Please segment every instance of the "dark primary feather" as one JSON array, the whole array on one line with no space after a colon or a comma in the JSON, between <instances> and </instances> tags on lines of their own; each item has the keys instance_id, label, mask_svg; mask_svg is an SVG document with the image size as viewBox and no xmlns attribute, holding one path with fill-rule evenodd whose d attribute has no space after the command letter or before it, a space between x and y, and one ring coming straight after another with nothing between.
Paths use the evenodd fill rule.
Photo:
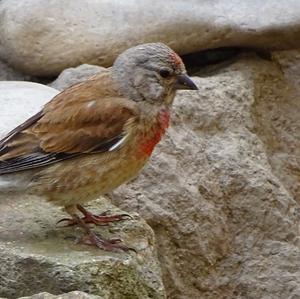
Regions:
<instances>
[{"instance_id":1,"label":"dark primary feather","mask_svg":"<svg viewBox=\"0 0 300 299\"><path fill-rule=\"evenodd\" d=\"M38 112L38 113L31 117L23 123L15 128L11 131L1 140L0 141L0 158L1 156L1 151L5 146L5 145L9 140L22 131L26 129L32 125L34 123L40 119L43 115L43 111L42 110Z\"/></svg>"},{"instance_id":2,"label":"dark primary feather","mask_svg":"<svg viewBox=\"0 0 300 299\"><path fill-rule=\"evenodd\" d=\"M0 175L12 173L16 172L45 166L56 163L60 161L66 160L84 154L99 153L108 151L111 147L122 139L124 135L120 135L101 143L90 152L88 153L49 153L43 152L40 148L40 152L36 152L31 154L9 159L5 161L0 161ZM1 150L0 155L1 157Z\"/></svg>"}]
</instances>

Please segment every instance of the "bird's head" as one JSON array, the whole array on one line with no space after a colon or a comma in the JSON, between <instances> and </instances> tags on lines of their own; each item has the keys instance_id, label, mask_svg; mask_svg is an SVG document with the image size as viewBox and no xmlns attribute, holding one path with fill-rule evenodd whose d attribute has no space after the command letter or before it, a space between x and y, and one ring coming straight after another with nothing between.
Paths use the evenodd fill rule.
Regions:
<instances>
[{"instance_id":1,"label":"bird's head","mask_svg":"<svg viewBox=\"0 0 300 299\"><path fill-rule=\"evenodd\" d=\"M161 43L148 43L127 49L126 51L119 55L114 64L112 69L113 77L118 83L122 92L131 99L135 101L147 101L155 105L160 105L164 104L168 105L172 103L176 90L184 89L195 90L199 89L187 75L185 67L180 57L171 49L167 46Z\"/></svg>"}]
</instances>

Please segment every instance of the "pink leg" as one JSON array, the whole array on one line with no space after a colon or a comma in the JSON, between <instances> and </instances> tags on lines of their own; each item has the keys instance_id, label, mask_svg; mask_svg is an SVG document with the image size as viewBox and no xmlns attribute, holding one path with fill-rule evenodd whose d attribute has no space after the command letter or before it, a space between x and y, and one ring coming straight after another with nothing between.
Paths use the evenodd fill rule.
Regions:
<instances>
[{"instance_id":1,"label":"pink leg","mask_svg":"<svg viewBox=\"0 0 300 299\"><path fill-rule=\"evenodd\" d=\"M128 218L132 218L128 214L110 215L105 215L105 213L97 215L95 215L85 209L85 208L78 204L77 206L76 204L77 209L85 216L82 218L80 218L83 222L88 223L92 223L96 225L106 225L111 222L114 222L124 220ZM79 224L77 219L71 218L65 218L58 221L58 223L63 222L67 222L66 226L70 226L74 225Z\"/></svg>"},{"instance_id":2,"label":"pink leg","mask_svg":"<svg viewBox=\"0 0 300 299\"><path fill-rule=\"evenodd\" d=\"M125 251L129 251L131 250L136 252L135 249L126 246L121 244L121 239L117 238L111 239L110 240L102 238L101 236L95 234L90 228L84 220L83 219L85 218L81 218L73 211L77 208L74 206L68 206L70 207L66 207L67 212L69 213L72 218L73 223L78 225L84 229L85 233L85 235L78 240L78 243L94 246L106 251L119 252Z\"/></svg>"}]
</instances>

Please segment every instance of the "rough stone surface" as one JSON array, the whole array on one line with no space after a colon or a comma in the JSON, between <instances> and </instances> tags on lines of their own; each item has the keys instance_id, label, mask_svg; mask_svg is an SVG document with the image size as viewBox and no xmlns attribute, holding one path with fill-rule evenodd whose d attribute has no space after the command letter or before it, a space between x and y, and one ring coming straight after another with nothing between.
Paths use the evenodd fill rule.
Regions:
<instances>
[{"instance_id":1,"label":"rough stone surface","mask_svg":"<svg viewBox=\"0 0 300 299\"><path fill-rule=\"evenodd\" d=\"M300 109L299 94L296 98L293 82L287 78L278 61L268 61L248 55L213 77L194 79L199 87L199 92L182 92L175 101L172 126L146 168L134 182L115 191L111 197L115 203L125 210L138 212L154 229L167 292L170 299L186 299L191 298L220 299L255 298L265 299L300 298L300 276L299 189Z\"/></svg>"},{"instance_id":2,"label":"rough stone surface","mask_svg":"<svg viewBox=\"0 0 300 299\"><path fill-rule=\"evenodd\" d=\"M11 194L0 194L0 297L17 298L21 296L28 296L41 292L47 292L57 294L78 290L101 296L105 299L161 299L165 298L160 269L156 254L153 231L146 223L135 214L131 214L133 219L120 222L104 228L96 227L95 231L102 234L105 238L120 237L131 247L136 249L138 253L114 253L106 252L85 245L75 244L76 239L82 235L82 231L73 227L63 228L56 227L56 222L67 216L61 210L47 203L40 198L21 196L17 197ZM42 105L59 92L52 88L35 83L21 82L0 82L0 117L1 123L0 138L18 124L40 109ZM102 198L89 207L92 210L102 212L109 210L113 213L124 213L108 203Z\"/></svg>"},{"instance_id":3,"label":"rough stone surface","mask_svg":"<svg viewBox=\"0 0 300 299\"><path fill-rule=\"evenodd\" d=\"M286 80L293 84L293 88L300 89L300 49L295 49L297 50L283 51L277 51L272 53L272 57L279 67L284 74Z\"/></svg>"},{"instance_id":4,"label":"rough stone surface","mask_svg":"<svg viewBox=\"0 0 300 299\"><path fill-rule=\"evenodd\" d=\"M15 70L7 65L7 64L0 60L0 81L5 81L9 80L22 81L30 80L30 76L26 75L23 74Z\"/></svg>"},{"instance_id":5,"label":"rough stone surface","mask_svg":"<svg viewBox=\"0 0 300 299\"><path fill-rule=\"evenodd\" d=\"M270 163L274 172L296 200L300 203L300 120L299 116L300 110L300 50L276 52L272 55L274 61L279 68L277 73L273 72L267 79L273 83L262 87L258 91L262 99L255 109L255 114L257 118L258 133L265 144L268 154ZM264 74L257 74L257 80L265 81L267 76ZM272 97L272 101L268 100ZM279 78L278 73L281 75Z\"/></svg>"},{"instance_id":6,"label":"rough stone surface","mask_svg":"<svg viewBox=\"0 0 300 299\"><path fill-rule=\"evenodd\" d=\"M1 0L0 5L0 57L13 66L29 74L40 76L56 76L65 68L87 63L105 66L111 65L117 55L128 47L145 42L161 41L168 44L181 54L190 53L202 49L231 46L261 47L265 49L288 49L299 46L300 22L300 2L296 0L279 1L275 0L257 1L221 0L211 1L187 0L189 1L173 0L164 1L158 0L148 0L144 1L134 0L112 1L90 0L73 0L71 4L58 0L47 1L41 0Z\"/></svg>"},{"instance_id":7,"label":"rough stone surface","mask_svg":"<svg viewBox=\"0 0 300 299\"><path fill-rule=\"evenodd\" d=\"M117 253L105 252L96 248L85 245L76 244L76 240L84 233L80 229L72 227L60 227L54 223L67 216L58 209L40 199L30 198L26 196L19 198L12 196L0 196L0 211L1 216L0 225L0 296L11 298L17 298L21 296L28 296L43 291L55 294L72 291L77 289L92 294L99 295L106 299L125 299L129 298L136 299L164 298L164 290L162 285L159 266L155 252L154 235L149 226L135 214L130 214L134 219L125 221L103 228L93 228L96 232L100 233L106 238L119 237L123 239L124 243L136 249L139 253ZM89 209L95 212L103 212L107 210L117 214L125 212L115 208L110 204L106 203L104 199L98 199Z\"/></svg>"},{"instance_id":8,"label":"rough stone surface","mask_svg":"<svg viewBox=\"0 0 300 299\"><path fill-rule=\"evenodd\" d=\"M94 65L83 64L75 68L69 68L65 70L60 74L56 80L49 84L48 85L56 89L61 91L74 84L81 82L98 73L105 69L105 68Z\"/></svg>"},{"instance_id":9,"label":"rough stone surface","mask_svg":"<svg viewBox=\"0 0 300 299\"><path fill-rule=\"evenodd\" d=\"M33 295L33 296L25 297L21 297L18 299L102 299L102 297L94 295L90 295L82 292L77 291L73 291L65 294L57 295L53 295L45 292Z\"/></svg>"}]
</instances>

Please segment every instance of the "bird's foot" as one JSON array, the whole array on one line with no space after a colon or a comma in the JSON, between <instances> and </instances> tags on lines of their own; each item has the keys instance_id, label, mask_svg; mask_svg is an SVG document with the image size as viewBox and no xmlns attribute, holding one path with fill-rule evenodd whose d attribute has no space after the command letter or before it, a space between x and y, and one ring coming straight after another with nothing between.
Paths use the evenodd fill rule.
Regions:
<instances>
[{"instance_id":1,"label":"bird's foot","mask_svg":"<svg viewBox=\"0 0 300 299\"><path fill-rule=\"evenodd\" d=\"M108 223L113 222L124 220L132 217L126 214L114 215L102 215L104 214L96 215L95 215L91 213L90 214L81 218L81 220L85 223L92 223L96 225L103 226L108 225ZM56 223L58 224L62 222L66 222L65 226L71 226L78 225L79 223L76 219L68 218L64 218L60 220Z\"/></svg>"},{"instance_id":2,"label":"bird's foot","mask_svg":"<svg viewBox=\"0 0 300 299\"><path fill-rule=\"evenodd\" d=\"M105 225L110 222L114 222L124 220L130 218L131 218L131 216L127 214L111 215L106 215L106 212L103 213L98 215L95 215L88 211L83 207L81 205L77 205L77 209L85 216L81 219L86 223L92 223L98 225Z\"/></svg>"},{"instance_id":3,"label":"bird's foot","mask_svg":"<svg viewBox=\"0 0 300 299\"><path fill-rule=\"evenodd\" d=\"M89 212L85 210L82 206L78 205L73 205L65 207L67 212L71 215L71 219L67 218L63 219L58 222L67 221L67 226L78 224L85 232L85 235L79 239L78 239L77 243L95 246L103 250L108 251L119 252L132 250L132 251L136 252L136 250L128 247L119 243L123 242L120 238L116 238L109 240L96 235L86 223L93 223L103 225L103 223L107 223L113 221L118 221L124 219L125 215L126 217L130 216L125 214L108 216L103 214L96 216ZM84 216L83 218L80 218L76 212L77 210L81 211Z\"/></svg>"},{"instance_id":4,"label":"bird's foot","mask_svg":"<svg viewBox=\"0 0 300 299\"><path fill-rule=\"evenodd\" d=\"M97 236L94 232L90 231L80 239L79 238L78 243L94 246L103 250L113 252L121 252L125 251L126 252L131 250L132 251L136 252L136 250L134 249L121 244L119 244L123 241L119 238L108 239L104 239L99 236Z\"/></svg>"},{"instance_id":5,"label":"bird's foot","mask_svg":"<svg viewBox=\"0 0 300 299\"><path fill-rule=\"evenodd\" d=\"M98 215L94 215L94 214L88 211L80 205L77 205L77 209L85 216L81 218L80 219L85 223L93 223L93 224L102 226L103 225L107 225L108 223L113 222L124 220L129 218L133 218L131 216L127 214L111 215L106 215L106 212L102 213ZM79 223L78 219L74 218L64 218L57 222L57 224L62 222L66 222L66 226L71 226L79 224Z\"/></svg>"},{"instance_id":6,"label":"bird's foot","mask_svg":"<svg viewBox=\"0 0 300 299\"><path fill-rule=\"evenodd\" d=\"M98 225L107 225L107 223L120 221L123 220L130 218L131 220L131 216L127 214L111 215L107 215L104 213L97 215L95 215L89 212L87 212L85 216L81 219L86 223L92 223Z\"/></svg>"}]
</instances>

